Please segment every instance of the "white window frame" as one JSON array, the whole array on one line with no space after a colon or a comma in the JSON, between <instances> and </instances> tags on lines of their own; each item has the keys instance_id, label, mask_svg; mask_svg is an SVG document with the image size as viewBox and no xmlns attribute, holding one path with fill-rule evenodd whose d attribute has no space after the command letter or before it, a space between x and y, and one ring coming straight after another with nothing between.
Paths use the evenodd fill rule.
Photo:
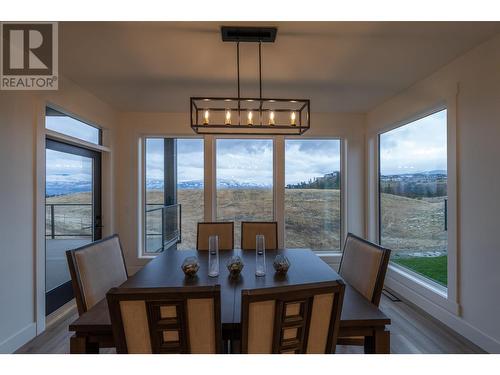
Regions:
<instances>
[{"instance_id":1,"label":"white window frame","mask_svg":"<svg viewBox=\"0 0 500 375\"><path fill-rule=\"evenodd\" d=\"M455 315L460 315L461 311L457 293L458 288L457 281L458 270L457 265L458 254L457 249L457 186L456 107L456 103L451 100L442 100L418 112L379 130L370 142L376 147L368 150L369 155L373 155L374 159L367 169L373 168L372 173L368 176L372 178L371 185L372 202L374 201L369 219L370 223L368 232L376 237L370 239L380 242L380 206L379 201L380 193L379 189L380 169L380 135L443 110L447 109L447 161L448 219L448 259L447 263L448 275L448 288L444 287L421 275L404 267L395 264L390 261L385 285L417 305L425 308L433 304L445 309ZM432 308L426 308L427 312Z\"/></svg>"},{"instance_id":2,"label":"white window frame","mask_svg":"<svg viewBox=\"0 0 500 375\"><path fill-rule=\"evenodd\" d=\"M104 151L108 152L111 150L107 147L103 146L104 142L104 129L100 126L91 121L88 120L81 116L66 110L60 106L53 103L47 102L45 107L54 110L86 125L98 130L98 143L95 143L76 137L63 133L48 128L44 120L44 129L46 136L54 139L58 139L63 141L74 145L83 147L94 150L100 151Z\"/></svg>"}]
</instances>

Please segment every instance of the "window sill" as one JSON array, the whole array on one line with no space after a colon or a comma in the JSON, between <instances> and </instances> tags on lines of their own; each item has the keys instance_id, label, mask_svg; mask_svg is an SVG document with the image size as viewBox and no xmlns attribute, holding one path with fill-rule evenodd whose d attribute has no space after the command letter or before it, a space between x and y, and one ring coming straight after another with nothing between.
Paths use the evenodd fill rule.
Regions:
<instances>
[{"instance_id":1,"label":"window sill","mask_svg":"<svg viewBox=\"0 0 500 375\"><path fill-rule=\"evenodd\" d=\"M336 270L338 270L342 256L342 252L338 251L318 250L313 250L314 253L321 259L326 263Z\"/></svg>"},{"instance_id":2,"label":"window sill","mask_svg":"<svg viewBox=\"0 0 500 375\"><path fill-rule=\"evenodd\" d=\"M335 260L339 262L342 256L342 253L337 251L329 251L313 250L314 253L321 258L323 258L331 260Z\"/></svg>"},{"instance_id":3,"label":"window sill","mask_svg":"<svg viewBox=\"0 0 500 375\"><path fill-rule=\"evenodd\" d=\"M447 288L429 280L422 276L400 266L395 265L391 263L388 268L385 284L386 287L394 291L416 305L426 310L424 305L430 303L438 306L457 316L460 314L460 307L456 302L449 299L448 296Z\"/></svg>"},{"instance_id":4,"label":"window sill","mask_svg":"<svg viewBox=\"0 0 500 375\"><path fill-rule=\"evenodd\" d=\"M142 254L137 258L140 259L144 259L148 260L156 258L159 254L162 254L160 253L156 253L152 254Z\"/></svg>"}]
</instances>

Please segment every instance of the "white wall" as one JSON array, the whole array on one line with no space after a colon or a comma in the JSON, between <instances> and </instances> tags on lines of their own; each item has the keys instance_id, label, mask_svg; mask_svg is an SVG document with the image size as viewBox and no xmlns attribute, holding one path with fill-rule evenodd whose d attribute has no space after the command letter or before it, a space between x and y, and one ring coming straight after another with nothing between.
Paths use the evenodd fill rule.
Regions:
<instances>
[{"instance_id":1,"label":"white wall","mask_svg":"<svg viewBox=\"0 0 500 375\"><path fill-rule=\"evenodd\" d=\"M33 100L23 100L23 94L10 94L0 93L0 126L1 130L0 141L0 262L0 352L10 352L16 344L22 343L34 335L36 331L35 322L35 310L34 306L35 296L34 284L35 280L34 270L35 266L34 249L34 158L33 147L34 143L33 126Z\"/></svg>"},{"instance_id":2,"label":"white wall","mask_svg":"<svg viewBox=\"0 0 500 375\"><path fill-rule=\"evenodd\" d=\"M116 207L116 227L121 239L125 254L126 262L130 272L135 272L148 261L137 257L139 240L138 231L140 208L138 202L139 187L138 178L139 154L138 149L139 139L146 135L183 136L195 136L195 132L190 128L189 113L121 113L118 127L115 150L116 154L116 201L120 203ZM311 129L303 137L313 137L318 136L339 137L345 140L347 152L347 167L348 171L347 180L347 229L358 234L364 235L364 134L365 116L361 114L319 113L312 113L311 118Z\"/></svg>"},{"instance_id":3,"label":"white wall","mask_svg":"<svg viewBox=\"0 0 500 375\"><path fill-rule=\"evenodd\" d=\"M102 101L65 79L61 79L59 92L14 92L0 91L0 265L0 353L12 352L44 329L44 268L45 264L44 241L44 190L45 156L44 113L46 104L51 103L104 128L106 141L112 146L112 131L116 118L114 111ZM113 210L111 169L112 165L112 154L106 154L103 158L103 208L104 224L109 232L113 232Z\"/></svg>"},{"instance_id":4,"label":"white wall","mask_svg":"<svg viewBox=\"0 0 500 375\"><path fill-rule=\"evenodd\" d=\"M498 233L500 226L500 176L498 164L500 160L500 35L475 48L422 81L371 111L367 115L367 159L370 184L368 188L369 217L368 232L373 239L376 231L374 162L375 155L374 148L376 133L431 107L440 102L445 102L453 112L449 118L456 123L457 203L456 212L457 228L456 301L460 307L457 315L435 305L426 297L411 295L412 300L489 352L500 352L500 300L499 296L500 284L500 243Z\"/></svg>"}]
</instances>

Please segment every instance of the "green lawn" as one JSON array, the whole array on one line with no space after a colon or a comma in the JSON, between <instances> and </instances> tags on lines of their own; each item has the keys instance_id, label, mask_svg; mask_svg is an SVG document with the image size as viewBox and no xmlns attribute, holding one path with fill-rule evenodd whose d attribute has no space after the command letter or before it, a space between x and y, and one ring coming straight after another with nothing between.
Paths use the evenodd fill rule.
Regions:
<instances>
[{"instance_id":1,"label":"green lawn","mask_svg":"<svg viewBox=\"0 0 500 375\"><path fill-rule=\"evenodd\" d=\"M422 275L431 279L444 286L447 286L447 255L432 257L424 257L402 258L393 258L392 261L398 264L408 268Z\"/></svg>"}]
</instances>

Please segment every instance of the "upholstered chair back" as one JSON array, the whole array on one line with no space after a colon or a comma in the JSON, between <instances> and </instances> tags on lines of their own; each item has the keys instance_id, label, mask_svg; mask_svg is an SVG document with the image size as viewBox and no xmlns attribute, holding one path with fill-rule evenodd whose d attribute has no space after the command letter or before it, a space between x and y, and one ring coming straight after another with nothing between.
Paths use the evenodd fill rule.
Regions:
<instances>
[{"instance_id":1,"label":"upholstered chair back","mask_svg":"<svg viewBox=\"0 0 500 375\"><path fill-rule=\"evenodd\" d=\"M73 250L68 250L66 254L79 314L81 314L89 309L101 300L105 298L107 291L111 288L119 286L126 281L128 277L123 255L119 239L117 235L103 239Z\"/></svg>"},{"instance_id":2,"label":"upholstered chair back","mask_svg":"<svg viewBox=\"0 0 500 375\"><path fill-rule=\"evenodd\" d=\"M108 292L107 299L117 353L146 354L178 354L183 353L212 354L221 352L220 286L212 286L171 288L129 289L114 288Z\"/></svg>"},{"instance_id":3,"label":"upholstered chair back","mask_svg":"<svg viewBox=\"0 0 500 375\"><path fill-rule=\"evenodd\" d=\"M233 250L234 246L234 222L199 222L197 230L197 250L209 250L209 237L213 235L217 235L218 237L219 250Z\"/></svg>"},{"instance_id":4,"label":"upholstered chair back","mask_svg":"<svg viewBox=\"0 0 500 375\"><path fill-rule=\"evenodd\" d=\"M242 291L242 312L241 320L242 324L241 343L242 353L267 354L275 353L284 354L305 354L334 353L337 339L345 286L340 280L322 283Z\"/></svg>"},{"instance_id":5,"label":"upholstered chair back","mask_svg":"<svg viewBox=\"0 0 500 375\"><path fill-rule=\"evenodd\" d=\"M345 281L370 301L378 306L380 300L386 272L390 255L390 250L389 250L349 233L346 239L340 266L339 273Z\"/></svg>"},{"instance_id":6,"label":"upholstered chair back","mask_svg":"<svg viewBox=\"0 0 500 375\"><path fill-rule=\"evenodd\" d=\"M266 250L274 250L278 248L277 231L277 222L241 222L241 248L247 250L255 250L256 246L256 235L264 235L265 239L265 246Z\"/></svg>"}]
</instances>

